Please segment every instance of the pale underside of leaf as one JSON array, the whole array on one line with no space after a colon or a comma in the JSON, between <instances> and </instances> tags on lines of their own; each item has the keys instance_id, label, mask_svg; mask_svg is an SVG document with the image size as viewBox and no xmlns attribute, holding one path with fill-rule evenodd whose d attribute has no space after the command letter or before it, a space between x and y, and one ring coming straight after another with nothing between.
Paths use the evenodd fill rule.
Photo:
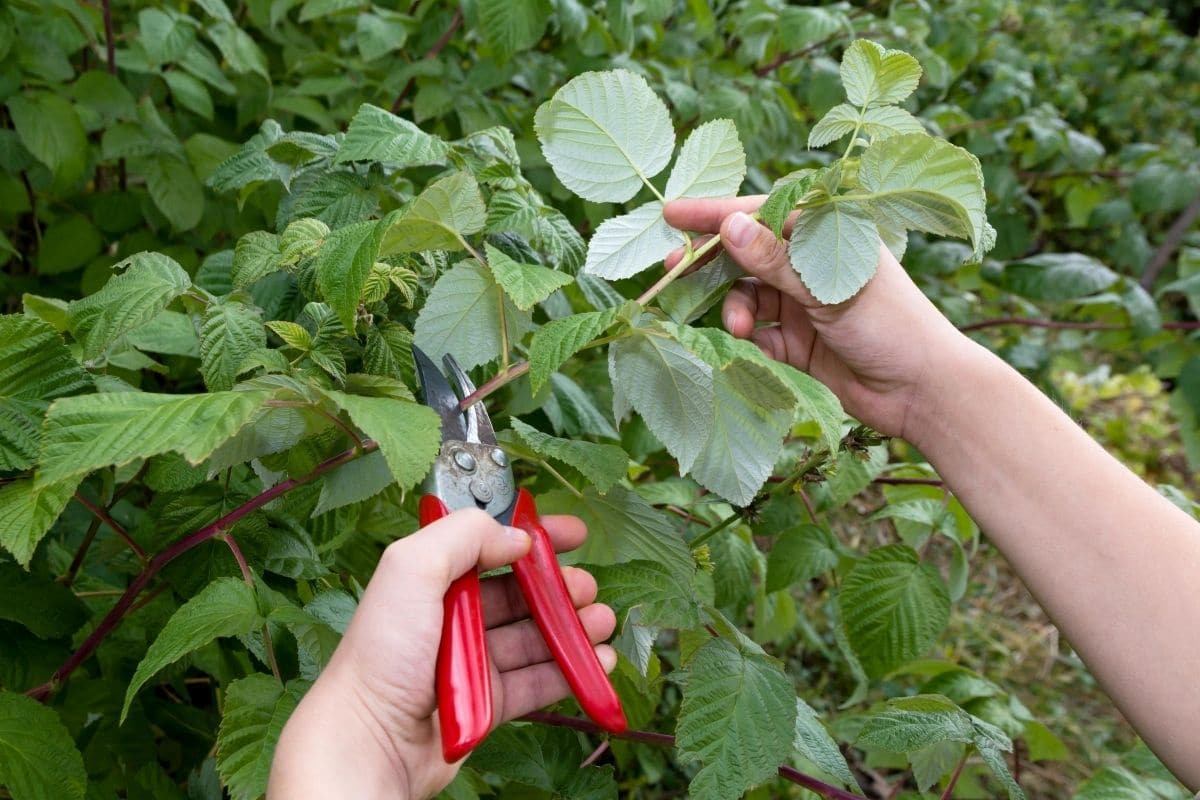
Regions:
<instances>
[{"instance_id":1,"label":"pale underside of leaf","mask_svg":"<svg viewBox=\"0 0 1200 800\"><path fill-rule=\"evenodd\" d=\"M483 364L500 356L501 342L501 324L507 324L510 342L516 341L529 327L529 316L518 309L501 291L488 270L476 261L470 260L459 264L444 274L436 283L418 317L414 332L414 342L437 362L448 352L466 369Z\"/></svg>"},{"instance_id":2,"label":"pale underside of leaf","mask_svg":"<svg viewBox=\"0 0 1200 800\"><path fill-rule=\"evenodd\" d=\"M668 180L664 194L667 200L685 197L690 198L724 197L736 194L744 178L746 170L745 155L734 124L731 120L717 119L703 124L695 129L684 143Z\"/></svg>"},{"instance_id":3,"label":"pale underside of leaf","mask_svg":"<svg viewBox=\"0 0 1200 800\"><path fill-rule=\"evenodd\" d=\"M797 217L789 245L789 255L791 263L815 298L823 303L832 304L843 302L858 292L874 274L878 262L880 242L874 220L865 208L853 203L838 202L806 210Z\"/></svg>"},{"instance_id":4,"label":"pale underside of leaf","mask_svg":"<svg viewBox=\"0 0 1200 800\"><path fill-rule=\"evenodd\" d=\"M632 276L660 262L674 249L684 243L683 234L667 225L663 217L663 203L651 201L626 214L606 220L598 228L590 240L584 269L587 273L611 280Z\"/></svg>"}]
</instances>

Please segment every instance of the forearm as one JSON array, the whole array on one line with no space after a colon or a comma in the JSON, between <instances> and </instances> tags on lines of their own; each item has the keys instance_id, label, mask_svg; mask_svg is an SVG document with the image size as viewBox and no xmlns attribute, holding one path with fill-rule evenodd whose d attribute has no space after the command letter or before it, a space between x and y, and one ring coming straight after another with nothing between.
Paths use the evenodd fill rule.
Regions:
<instances>
[{"instance_id":1,"label":"forearm","mask_svg":"<svg viewBox=\"0 0 1200 800\"><path fill-rule=\"evenodd\" d=\"M964 338L922 390L927 402L914 402L904 434L921 449L989 537L1012 564L1118 706L1164 762L1195 789L1200 787L1200 741L1195 736L1200 700L1200 526L1110 456L1051 401L995 356Z\"/></svg>"}]
</instances>

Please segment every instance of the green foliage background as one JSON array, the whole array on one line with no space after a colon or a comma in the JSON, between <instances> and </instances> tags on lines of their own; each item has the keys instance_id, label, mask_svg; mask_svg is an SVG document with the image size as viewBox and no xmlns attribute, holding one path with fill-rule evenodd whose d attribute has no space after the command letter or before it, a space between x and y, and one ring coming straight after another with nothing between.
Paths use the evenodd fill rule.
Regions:
<instances>
[{"instance_id":1,"label":"green foliage background","mask_svg":"<svg viewBox=\"0 0 1200 800\"><path fill-rule=\"evenodd\" d=\"M583 202L557 181L534 136L534 110L565 82L586 71L621 68L643 75L667 104L680 141L710 119L732 119L746 152L745 192L768 192L776 178L833 158L805 146L816 121L844 99L837 61L858 35L914 54L926 71L907 107L927 128L980 158L997 245L980 265L967 245L911 234L904 264L939 307L1067 405L1124 460L1190 510L1200 458L1200 353L1193 339L1200 293L1200 60L1188 10L1112 2L876 2L799 6L764 0L369 2L330 0L112 2L11 0L0 7L0 548L0 791L17 798L257 797L277 730L331 651L384 545L415 526L413 493L435 446L428 419L412 402L408 344L440 314L480 383L569 323L596 336L632 313L620 303L653 283L648 273L614 284L576 276L589 236L624 204ZM614 420L605 348L593 348L513 382L488 400L525 482L540 493L543 510L580 513L594 530L584 553L620 616L618 685L635 727L677 735L677 750L617 740L594 768L576 769L600 740L548 724L508 726L478 752L449 797L813 796L773 774L780 763L873 797L937 797L961 757L969 756L953 797L1016 796L1009 770L1033 797L1186 798L1101 702L1082 727L1052 683L1086 695L1091 681L1062 647L1061 666L1034 688L1015 657L1028 643L985 611L1009 576L958 503L935 486L876 479L935 479L916 453L851 425L820 387L728 353L723 359L765 385L795 385L800 408L774 467L780 490L735 506L686 477L641 419ZM246 505L285 476L304 485L262 509ZM444 299L466 292L497 311L469 317ZM114 630L103 621L132 585L137 602ZM883 621L863 618L863 597L885 598ZM486 253L497 278L461 256L464 245ZM252 579L249 586L224 539L238 542ZM903 609L921 621L914 632L894 624Z\"/></svg>"}]
</instances>

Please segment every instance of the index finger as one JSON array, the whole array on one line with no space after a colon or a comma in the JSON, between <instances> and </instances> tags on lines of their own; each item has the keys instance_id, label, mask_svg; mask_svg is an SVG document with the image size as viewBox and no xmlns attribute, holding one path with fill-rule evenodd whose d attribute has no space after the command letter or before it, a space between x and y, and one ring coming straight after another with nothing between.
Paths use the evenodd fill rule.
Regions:
<instances>
[{"instance_id":1,"label":"index finger","mask_svg":"<svg viewBox=\"0 0 1200 800\"><path fill-rule=\"evenodd\" d=\"M744 197L713 199L681 199L668 202L664 209L664 215L667 223L676 229L701 233L717 233L726 217L737 212L751 213L757 210L766 199L766 195L753 195Z\"/></svg>"}]
</instances>

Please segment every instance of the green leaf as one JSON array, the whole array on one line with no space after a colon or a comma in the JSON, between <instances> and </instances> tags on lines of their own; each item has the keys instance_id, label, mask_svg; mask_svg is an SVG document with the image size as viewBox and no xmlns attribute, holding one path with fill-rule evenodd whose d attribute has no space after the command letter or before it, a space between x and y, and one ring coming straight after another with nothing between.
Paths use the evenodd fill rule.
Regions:
<instances>
[{"instance_id":1,"label":"green leaf","mask_svg":"<svg viewBox=\"0 0 1200 800\"><path fill-rule=\"evenodd\" d=\"M857 203L838 202L807 209L796 218L788 250L793 267L816 299L825 304L840 303L854 296L874 274L879 260L880 240L874 219L865 206Z\"/></svg>"},{"instance_id":2,"label":"green leaf","mask_svg":"<svg viewBox=\"0 0 1200 800\"><path fill-rule=\"evenodd\" d=\"M849 104L841 104L831 109L814 127L809 135L808 144L809 148L819 148L856 131L868 135L875 141L902 134L924 134L925 130L920 121L903 108L888 105L861 110Z\"/></svg>"},{"instance_id":3,"label":"green leaf","mask_svg":"<svg viewBox=\"0 0 1200 800\"><path fill-rule=\"evenodd\" d=\"M509 342L516 342L528 327L528 316L519 311L501 291L486 267L473 259L460 263L442 275L431 291L417 319L414 332L414 342L437 362L446 353L451 353L466 370L501 356L501 323L506 324Z\"/></svg>"},{"instance_id":4,"label":"green leaf","mask_svg":"<svg viewBox=\"0 0 1200 800\"><path fill-rule=\"evenodd\" d=\"M582 547L563 557L565 562L598 565L619 564L636 560L648 560L662 565L680 580L690 581L695 568L690 552L672 519L648 504L639 495L616 484L602 496L589 487L580 497L565 491L550 491L539 497L539 509L545 513L573 514L583 519L591 533Z\"/></svg>"},{"instance_id":5,"label":"green leaf","mask_svg":"<svg viewBox=\"0 0 1200 800\"><path fill-rule=\"evenodd\" d=\"M350 123L336 157L335 162L360 161L373 161L401 167L407 167L443 164L449 152L449 146L439 137L426 133L409 121L371 104L364 104L359 109Z\"/></svg>"},{"instance_id":6,"label":"green leaf","mask_svg":"<svg viewBox=\"0 0 1200 800\"><path fill-rule=\"evenodd\" d=\"M663 260L674 249L684 244L683 234L667 225L663 217L663 203L653 200L626 214L606 220L599 226L589 242L584 270L589 274L612 280L632 276Z\"/></svg>"},{"instance_id":7,"label":"green leaf","mask_svg":"<svg viewBox=\"0 0 1200 800\"><path fill-rule=\"evenodd\" d=\"M313 343L312 337L308 330L298 323L287 321L269 321L265 326L278 336L287 346L307 353L311 348Z\"/></svg>"},{"instance_id":8,"label":"green leaf","mask_svg":"<svg viewBox=\"0 0 1200 800\"><path fill-rule=\"evenodd\" d=\"M629 455L618 446L554 437L541 432L514 417L511 421L511 427L525 444L542 457L555 459L575 468L601 492L606 492L625 476L629 463Z\"/></svg>"},{"instance_id":9,"label":"green leaf","mask_svg":"<svg viewBox=\"0 0 1200 800\"><path fill-rule=\"evenodd\" d=\"M15 800L84 800L88 779L82 756L56 711L31 698L8 691L0 691L0 784L6 787Z\"/></svg>"},{"instance_id":10,"label":"green leaf","mask_svg":"<svg viewBox=\"0 0 1200 800\"><path fill-rule=\"evenodd\" d=\"M476 0L475 12L484 41L503 59L531 48L542 38L549 16L549 4L543 0Z\"/></svg>"},{"instance_id":11,"label":"green leaf","mask_svg":"<svg viewBox=\"0 0 1200 800\"><path fill-rule=\"evenodd\" d=\"M138 13L139 40L146 52L147 57L156 64L173 63L180 60L195 40L195 30L192 20L188 17L151 8L145 8Z\"/></svg>"},{"instance_id":12,"label":"green leaf","mask_svg":"<svg viewBox=\"0 0 1200 800\"><path fill-rule=\"evenodd\" d=\"M27 567L38 544L64 510L79 484L80 478L68 479L35 487L34 480L16 480L0 488L0 544L23 566Z\"/></svg>"},{"instance_id":13,"label":"green leaf","mask_svg":"<svg viewBox=\"0 0 1200 800\"><path fill-rule=\"evenodd\" d=\"M597 202L625 202L631 199L646 182L665 168L674 150L675 136L667 108L642 77L626 70L613 70L604 72L586 72L568 82L538 108L535 117L535 129L544 155L562 183L580 197Z\"/></svg>"},{"instance_id":14,"label":"green leaf","mask_svg":"<svg viewBox=\"0 0 1200 800\"><path fill-rule=\"evenodd\" d=\"M387 219L354 224L335 230L328 234L314 260L313 265L321 295L335 312L347 331L354 331L359 303L368 275L378 256L383 233L387 226Z\"/></svg>"},{"instance_id":15,"label":"green leaf","mask_svg":"<svg viewBox=\"0 0 1200 800\"><path fill-rule=\"evenodd\" d=\"M702 124L694 130L683 144L666 186L665 195L666 199L724 197L736 195L744 179L746 170L745 155L734 123L730 120L719 119Z\"/></svg>"},{"instance_id":16,"label":"green leaf","mask_svg":"<svg viewBox=\"0 0 1200 800\"><path fill-rule=\"evenodd\" d=\"M586 757L581 747L579 737L571 731L540 726L504 726L491 734L472 755L468 763L470 768L495 774L507 781L547 792L555 798L566 800L617 800L617 786L614 780L612 767L579 767Z\"/></svg>"},{"instance_id":17,"label":"green leaf","mask_svg":"<svg viewBox=\"0 0 1200 800\"><path fill-rule=\"evenodd\" d=\"M319 252L326 238L330 233L330 226L318 218L303 218L292 221L279 236L275 248L284 265L295 265L313 257ZM265 256L270 251L270 242L264 241L260 248Z\"/></svg>"},{"instance_id":18,"label":"green leaf","mask_svg":"<svg viewBox=\"0 0 1200 800\"><path fill-rule=\"evenodd\" d=\"M70 589L49 577L30 574L11 562L0 560L0 576L6 589L0 595L0 619L10 620L27 628L36 636L46 639L68 637L80 628L88 619L88 610Z\"/></svg>"},{"instance_id":19,"label":"green leaf","mask_svg":"<svg viewBox=\"0 0 1200 800\"><path fill-rule=\"evenodd\" d=\"M425 250L458 250L466 248L463 237L476 233L483 229L486 221L486 209L478 186L473 176L465 172L458 172L430 184L397 220L384 230L380 256Z\"/></svg>"},{"instance_id":20,"label":"green leaf","mask_svg":"<svg viewBox=\"0 0 1200 800\"><path fill-rule=\"evenodd\" d=\"M575 272L583 262L586 254L586 245L578 232L561 212L543 203L539 197L512 191L501 191L493 194L489 202L486 229L488 233L509 232L516 233L525 238L531 245L544 253L548 264L565 271Z\"/></svg>"},{"instance_id":21,"label":"green leaf","mask_svg":"<svg viewBox=\"0 0 1200 800\"><path fill-rule=\"evenodd\" d=\"M46 228L42 235L42 243L38 252L37 267L38 274L43 276L73 271L82 267L95 257L101 250L103 243L100 233L92 222L82 215L72 215L54 223Z\"/></svg>"},{"instance_id":22,"label":"green leaf","mask_svg":"<svg viewBox=\"0 0 1200 800\"><path fill-rule=\"evenodd\" d=\"M792 173L776 181L770 193L759 210L761 222L772 230L777 238L782 238L785 223L798 204L810 190L822 174L821 170L803 169Z\"/></svg>"},{"instance_id":23,"label":"green leaf","mask_svg":"<svg viewBox=\"0 0 1200 800\"><path fill-rule=\"evenodd\" d=\"M682 473L689 472L708 440L707 421L713 418L714 388L713 368L658 328L635 328L632 335L615 341L609 348L609 371L614 391L614 414L619 421L631 409L636 411L655 435L678 461Z\"/></svg>"},{"instance_id":24,"label":"green leaf","mask_svg":"<svg viewBox=\"0 0 1200 800\"><path fill-rule=\"evenodd\" d=\"M239 578L219 578L211 583L173 613L139 664L127 689L121 715L122 723L138 690L158 671L219 637L229 637L247 634L262 624L254 590Z\"/></svg>"},{"instance_id":25,"label":"green leaf","mask_svg":"<svg viewBox=\"0 0 1200 800\"><path fill-rule=\"evenodd\" d=\"M423 479L439 450L441 441L440 421L433 409L422 404L389 398L358 396L330 390L324 393L346 412L358 427L378 443L394 479L403 488L411 487Z\"/></svg>"},{"instance_id":26,"label":"green leaf","mask_svg":"<svg viewBox=\"0 0 1200 800\"><path fill-rule=\"evenodd\" d=\"M235 301L211 302L202 318L200 336L201 371L209 391L225 391L232 388L247 357L267 345L266 332L257 309Z\"/></svg>"},{"instance_id":27,"label":"green leaf","mask_svg":"<svg viewBox=\"0 0 1200 800\"><path fill-rule=\"evenodd\" d=\"M1010 800L1025 800L1025 794L1009 770L1005 754L1014 751L1011 739L998 728L972 715L971 720L974 733L973 739L977 752L993 774L1005 788Z\"/></svg>"},{"instance_id":28,"label":"green leaf","mask_svg":"<svg viewBox=\"0 0 1200 800\"><path fill-rule=\"evenodd\" d=\"M792 392L796 402L796 420L802 422L814 422L818 427L826 447L831 454L837 452L840 443L842 424L846 417L840 402L830 389L809 375L773 359L764 359L765 365L775 373Z\"/></svg>"},{"instance_id":29,"label":"green leaf","mask_svg":"<svg viewBox=\"0 0 1200 800\"><path fill-rule=\"evenodd\" d=\"M948 621L950 605L947 589L940 575L932 565L920 563L916 551L904 545L890 545L875 550L857 564L846 577L839 596L839 606L849 640L867 672L876 678L923 654L932 646Z\"/></svg>"},{"instance_id":30,"label":"green leaf","mask_svg":"<svg viewBox=\"0 0 1200 800\"><path fill-rule=\"evenodd\" d=\"M254 73L260 75L268 84L272 82L266 57L252 37L231 19L219 21L207 27L206 31L209 37L219 50L231 69L240 74Z\"/></svg>"},{"instance_id":31,"label":"green leaf","mask_svg":"<svg viewBox=\"0 0 1200 800\"><path fill-rule=\"evenodd\" d=\"M363 368L367 373L409 381L414 381L414 367L411 347L413 340L412 333L400 323L389 322L368 329L363 359Z\"/></svg>"},{"instance_id":32,"label":"green leaf","mask_svg":"<svg viewBox=\"0 0 1200 800\"><path fill-rule=\"evenodd\" d=\"M217 766L222 780L235 800L255 800L265 793L273 755L284 725L311 684L303 680L293 680L284 685L270 675L254 674L233 682L226 689L223 713L217 737Z\"/></svg>"},{"instance_id":33,"label":"green leaf","mask_svg":"<svg viewBox=\"0 0 1200 800\"><path fill-rule=\"evenodd\" d=\"M536 331L531 340L529 352L531 391L536 394L555 371L572 356L610 327L618 319L619 306L600 311L586 312L550 321Z\"/></svg>"},{"instance_id":34,"label":"green leaf","mask_svg":"<svg viewBox=\"0 0 1200 800\"><path fill-rule=\"evenodd\" d=\"M144 252L130 257L114 266L116 273L99 292L69 303L69 321L71 333L82 343L85 360L94 360L104 353L118 338L154 318L172 301L191 287L190 277L176 262L163 254Z\"/></svg>"},{"instance_id":35,"label":"green leaf","mask_svg":"<svg viewBox=\"0 0 1200 800\"><path fill-rule=\"evenodd\" d=\"M919 790L926 792L940 780L953 772L964 755L967 745L958 741L944 740L907 754Z\"/></svg>"},{"instance_id":36,"label":"green leaf","mask_svg":"<svg viewBox=\"0 0 1200 800\"><path fill-rule=\"evenodd\" d=\"M78 476L109 465L121 466L137 459L172 451L179 452L193 464L200 463L251 419L271 394L265 391L235 391L195 395L173 395L132 392L95 394L59 399L48 410L43 435L42 454L36 480L39 487Z\"/></svg>"},{"instance_id":37,"label":"green leaf","mask_svg":"<svg viewBox=\"0 0 1200 800\"><path fill-rule=\"evenodd\" d=\"M779 591L797 583L804 583L834 569L840 560L840 543L827 528L814 524L803 524L784 530L777 536L768 556L768 569L766 587L767 592Z\"/></svg>"},{"instance_id":38,"label":"green leaf","mask_svg":"<svg viewBox=\"0 0 1200 800\"><path fill-rule=\"evenodd\" d=\"M264 231L254 231L243 236L237 243L235 247L231 274L234 288L247 288L266 276L279 270L281 266L280 236Z\"/></svg>"},{"instance_id":39,"label":"green leaf","mask_svg":"<svg viewBox=\"0 0 1200 800\"><path fill-rule=\"evenodd\" d=\"M376 8L375 13L363 13L358 16L356 30L358 49L363 58L368 61L374 60L403 47L408 38L408 25L404 16Z\"/></svg>"},{"instance_id":40,"label":"green leaf","mask_svg":"<svg viewBox=\"0 0 1200 800\"><path fill-rule=\"evenodd\" d=\"M38 319L19 315L0 315L0 398L49 399L78 392L91 387L91 378L79 365L57 331L50 325Z\"/></svg>"},{"instance_id":41,"label":"green leaf","mask_svg":"<svg viewBox=\"0 0 1200 800\"><path fill-rule=\"evenodd\" d=\"M689 795L702 800L739 798L749 789L771 778L790 753L795 732L797 708L792 684L776 660L743 643L738 645L721 638L711 638L684 663L683 698L676 727L676 740L679 757L684 761L700 761L701 767L690 784Z\"/></svg>"},{"instance_id":42,"label":"green leaf","mask_svg":"<svg viewBox=\"0 0 1200 800\"><path fill-rule=\"evenodd\" d=\"M601 588L596 600L611 606L620 614L635 608L639 609L638 625L687 629L697 627L700 623L698 602L693 588L665 566L655 561L635 560L617 565L587 567Z\"/></svg>"},{"instance_id":43,"label":"green leaf","mask_svg":"<svg viewBox=\"0 0 1200 800\"><path fill-rule=\"evenodd\" d=\"M793 747L797 753L812 763L824 773L839 780L845 786L857 788L857 783L838 745L812 708L802 699L796 698L797 711Z\"/></svg>"},{"instance_id":44,"label":"green leaf","mask_svg":"<svg viewBox=\"0 0 1200 800\"><path fill-rule=\"evenodd\" d=\"M995 232L987 222L985 193L979 160L967 150L923 133L912 133L893 136L873 144L861 154L858 176L863 192L845 196L869 203L871 210L881 218L902 224L908 228L970 240L974 249L974 257L979 260L994 244Z\"/></svg>"},{"instance_id":45,"label":"green leaf","mask_svg":"<svg viewBox=\"0 0 1200 800\"><path fill-rule=\"evenodd\" d=\"M20 400L0 397L0 471L13 471L26 470L34 465L40 446L40 424L42 403L38 401Z\"/></svg>"},{"instance_id":46,"label":"green leaf","mask_svg":"<svg viewBox=\"0 0 1200 800\"><path fill-rule=\"evenodd\" d=\"M159 153L149 157L136 159L132 166L145 177L147 189L156 206L178 232L190 230L200 223L204 209L204 195L203 188L189 163L180 156L170 153Z\"/></svg>"},{"instance_id":47,"label":"green leaf","mask_svg":"<svg viewBox=\"0 0 1200 800\"><path fill-rule=\"evenodd\" d=\"M207 121L212 122L214 114L212 99L208 90L200 80L183 71L177 70L171 70L162 74L164 79L170 89L175 102L180 106L193 112Z\"/></svg>"},{"instance_id":48,"label":"green leaf","mask_svg":"<svg viewBox=\"0 0 1200 800\"><path fill-rule=\"evenodd\" d=\"M52 171L58 184L66 186L74 183L82 177L87 165L89 148L85 132L75 107L58 93L29 91L12 95L7 101L8 111L21 142L34 157Z\"/></svg>"},{"instance_id":49,"label":"green leaf","mask_svg":"<svg viewBox=\"0 0 1200 800\"><path fill-rule=\"evenodd\" d=\"M517 262L490 244L485 243L485 254L496 281L517 307L524 311L528 311L562 287L574 282L570 275L538 265Z\"/></svg>"},{"instance_id":50,"label":"green leaf","mask_svg":"<svg viewBox=\"0 0 1200 800\"><path fill-rule=\"evenodd\" d=\"M790 428L793 416L793 405L787 389L770 370L760 364L742 359L736 359L712 373L713 395L712 423L708 428L708 437L689 472L701 485L737 506L748 505L771 474L782 449L784 437Z\"/></svg>"},{"instance_id":51,"label":"green leaf","mask_svg":"<svg viewBox=\"0 0 1200 800\"><path fill-rule=\"evenodd\" d=\"M971 743L976 739L971 716L945 697L938 695L918 695L888 701L885 708L868 716L855 741L856 746L893 752L911 753L943 741Z\"/></svg>"},{"instance_id":52,"label":"green leaf","mask_svg":"<svg viewBox=\"0 0 1200 800\"><path fill-rule=\"evenodd\" d=\"M841 77L849 102L858 107L863 107L896 104L904 100L916 89L922 74L921 66L913 56L898 50L888 50L870 40L860 39L853 42L845 51L840 69Z\"/></svg>"},{"instance_id":53,"label":"green leaf","mask_svg":"<svg viewBox=\"0 0 1200 800\"><path fill-rule=\"evenodd\" d=\"M1096 773L1080 787L1074 796L1074 800L1158 800L1158 796L1146 786L1145 780L1123 767L1106 767Z\"/></svg>"},{"instance_id":54,"label":"green leaf","mask_svg":"<svg viewBox=\"0 0 1200 800\"><path fill-rule=\"evenodd\" d=\"M734 282L744 276L744 272L725 252L721 252L709 262L695 271L675 280L664 288L658 296L658 304L673 321L681 325L694 321L725 296Z\"/></svg>"},{"instance_id":55,"label":"green leaf","mask_svg":"<svg viewBox=\"0 0 1200 800\"><path fill-rule=\"evenodd\" d=\"M1072 300L1100 292L1113 286L1119 279L1118 275L1092 256L1081 253L1042 253L1022 260L1008 263L998 270L986 270L984 274L989 280L1007 290L1035 300L1056 301Z\"/></svg>"},{"instance_id":56,"label":"green leaf","mask_svg":"<svg viewBox=\"0 0 1200 800\"><path fill-rule=\"evenodd\" d=\"M126 335L126 342L133 347L146 352L186 356L198 359L201 355L199 339L193 319L184 313L168 310L160 313L148 322L138 327Z\"/></svg>"}]
</instances>

